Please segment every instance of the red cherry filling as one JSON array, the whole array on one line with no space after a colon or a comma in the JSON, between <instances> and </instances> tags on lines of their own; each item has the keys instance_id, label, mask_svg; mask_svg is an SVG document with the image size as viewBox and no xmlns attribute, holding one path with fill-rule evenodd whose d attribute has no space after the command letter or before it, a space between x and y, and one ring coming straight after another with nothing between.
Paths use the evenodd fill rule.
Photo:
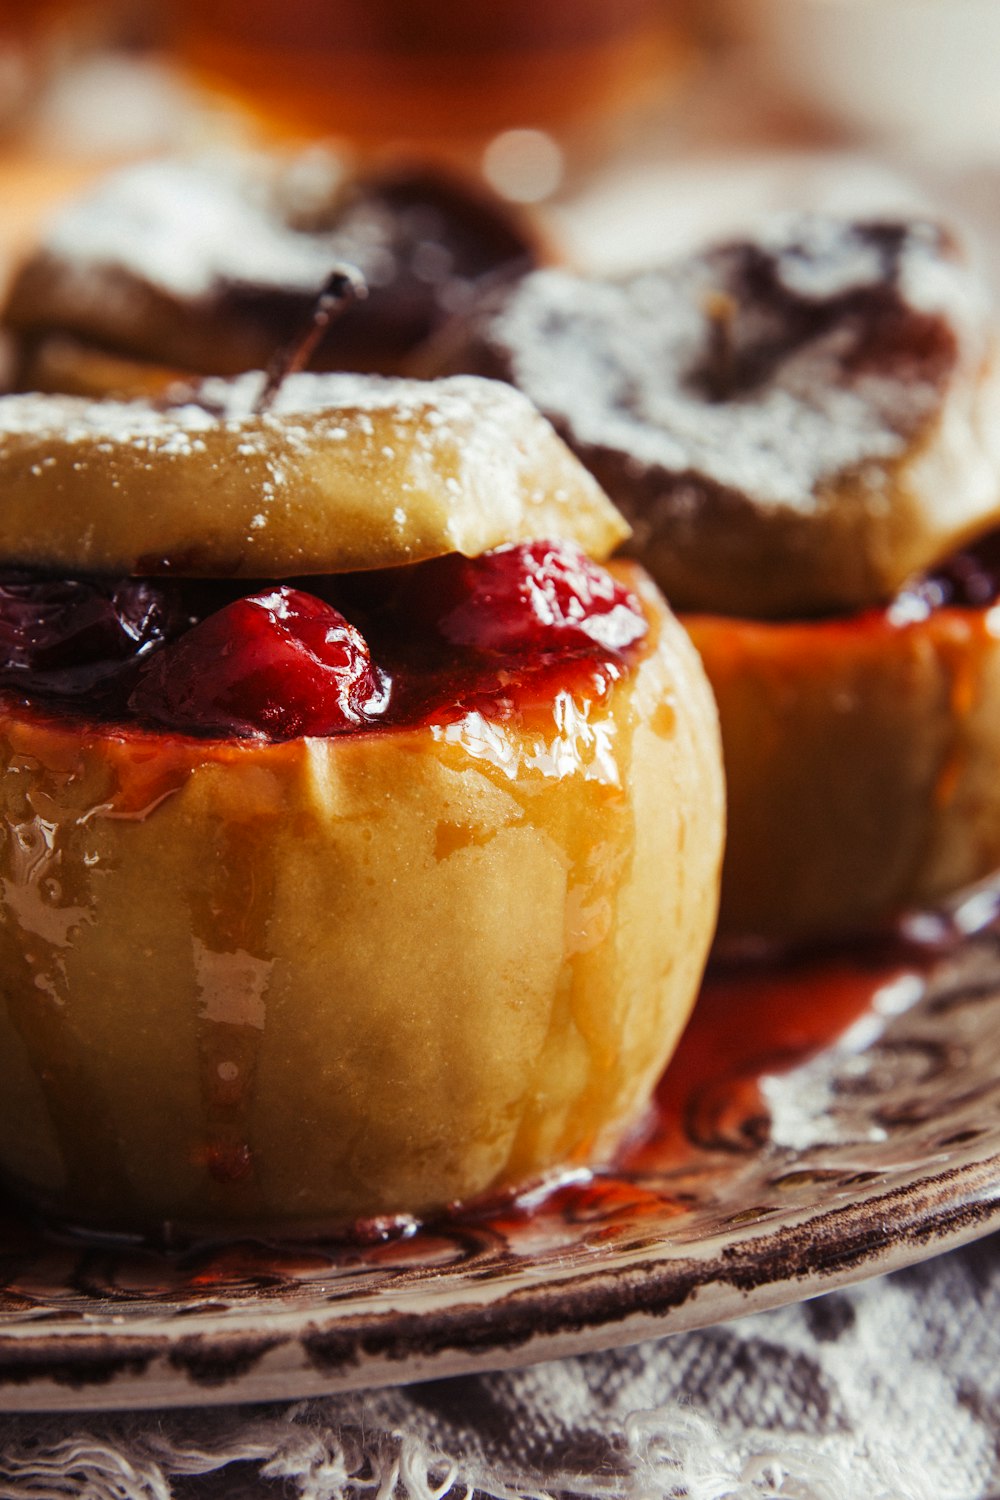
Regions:
<instances>
[{"instance_id":1,"label":"red cherry filling","mask_svg":"<svg viewBox=\"0 0 1000 1500\"><path fill-rule=\"evenodd\" d=\"M91 691L121 670L122 664L142 656L179 628L176 610L155 584L136 578L104 584L75 580L40 580L26 576L12 576L0 581L0 654L3 676L25 687L39 687L70 694Z\"/></svg>"},{"instance_id":2,"label":"red cherry filling","mask_svg":"<svg viewBox=\"0 0 1000 1500\"><path fill-rule=\"evenodd\" d=\"M504 546L472 559L454 553L408 569L392 602L393 611L404 612L430 634L446 644L506 658L522 658L530 653L559 654L615 654L625 650L644 635L648 627L635 596L578 548L566 542L535 541Z\"/></svg>"},{"instance_id":3,"label":"red cherry filling","mask_svg":"<svg viewBox=\"0 0 1000 1500\"><path fill-rule=\"evenodd\" d=\"M454 556L380 573L305 581L307 591L287 584L268 584L241 598L232 582L159 580L92 581L0 580L0 686L56 705L86 694L94 716L114 722L137 720L189 734L286 739L299 735L333 735L377 723L421 720L491 702L497 715L515 711L514 704L549 699L558 688L601 692L592 666L621 666L625 653L649 628L638 600L624 585L569 544L536 542L500 548L475 560ZM338 603L364 628L364 634L337 609Z\"/></svg>"},{"instance_id":4,"label":"red cherry filling","mask_svg":"<svg viewBox=\"0 0 1000 1500\"><path fill-rule=\"evenodd\" d=\"M314 596L284 585L240 600L221 608L152 658L128 701L135 713L177 730L242 735L263 732L273 739L342 733L378 715L384 709L388 690L381 673L373 666L365 638L337 610Z\"/></svg>"},{"instance_id":5,"label":"red cherry filling","mask_svg":"<svg viewBox=\"0 0 1000 1500\"><path fill-rule=\"evenodd\" d=\"M596 646L608 652L622 651L646 633L646 623L633 596L604 569L591 561L583 552L568 545L534 542L496 550L475 561L451 556L440 563L456 575L458 601L438 616L438 629L445 639L455 644L499 653L562 650L592 650Z\"/></svg>"}]
</instances>

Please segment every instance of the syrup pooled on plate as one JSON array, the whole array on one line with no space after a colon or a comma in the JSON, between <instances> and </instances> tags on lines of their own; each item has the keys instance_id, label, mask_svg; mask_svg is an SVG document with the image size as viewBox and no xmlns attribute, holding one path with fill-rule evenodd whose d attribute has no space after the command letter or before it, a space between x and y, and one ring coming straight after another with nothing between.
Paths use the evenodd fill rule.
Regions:
<instances>
[{"instance_id":1,"label":"syrup pooled on plate","mask_svg":"<svg viewBox=\"0 0 1000 1500\"><path fill-rule=\"evenodd\" d=\"M987 929L972 925L972 898L955 913L951 936L920 921L914 941L860 954L856 978L867 972L873 1002L853 1025L850 965L833 961L831 986L819 985L823 958L805 960L779 986L774 1007L796 1034L789 1048L785 1023L777 1028L773 1068L793 1062L789 1074L761 1073L761 1094L775 1102L776 1137L760 1149L761 1130L738 1131L738 1149L683 1143L678 1152L653 1136L597 1175L580 1168L511 1197L474 1201L424 1218L375 1216L338 1235L298 1243L241 1235L164 1247L44 1231L11 1208L0 1216L0 1385L11 1405L65 1407L293 1397L395 1381L404 1367L447 1375L685 1331L816 1294L965 1242L998 1222L1000 932L995 891L974 900ZM795 1143L783 1129L781 1095L796 1094L814 1128L812 1144ZM816 1011L830 1015L833 1040L821 1041ZM729 1055L738 1073L759 1071L761 1059L743 1069L737 1045ZM752 1041L736 1016L726 1039ZM687 1107L684 1079L677 1077L679 1112ZM749 1002L739 1011L755 1022L759 1007ZM821 1043L810 1061L798 1050Z\"/></svg>"}]
</instances>

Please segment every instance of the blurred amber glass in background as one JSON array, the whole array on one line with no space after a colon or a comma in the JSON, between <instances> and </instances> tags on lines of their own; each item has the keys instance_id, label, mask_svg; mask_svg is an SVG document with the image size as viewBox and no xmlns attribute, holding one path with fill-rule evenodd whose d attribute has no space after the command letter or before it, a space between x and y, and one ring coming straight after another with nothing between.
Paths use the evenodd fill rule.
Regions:
<instances>
[{"instance_id":1,"label":"blurred amber glass in background","mask_svg":"<svg viewBox=\"0 0 1000 1500\"><path fill-rule=\"evenodd\" d=\"M233 95L272 122L308 134L341 134L363 141L489 138L494 132L525 126L552 131L594 118L632 99L671 70L681 46L667 19L663 0L172 0L174 40L182 61L205 81Z\"/></svg>"}]
</instances>

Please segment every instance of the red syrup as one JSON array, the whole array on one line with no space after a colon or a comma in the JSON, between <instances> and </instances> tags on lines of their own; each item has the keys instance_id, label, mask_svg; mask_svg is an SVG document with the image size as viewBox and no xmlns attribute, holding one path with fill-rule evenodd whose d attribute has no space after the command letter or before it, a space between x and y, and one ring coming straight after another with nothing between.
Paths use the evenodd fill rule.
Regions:
<instances>
[{"instance_id":1,"label":"red syrup","mask_svg":"<svg viewBox=\"0 0 1000 1500\"><path fill-rule=\"evenodd\" d=\"M681 1221L694 1205L687 1184L705 1168L766 1149L769 1138L763 1078L792 1070L836 1045L858 1021L875 1013L879 996L909 979L915 1000L935 962L959 936L939 926L929 942L912 941L897 933L862 939L849 946L714 963L706 976L693 1017L641 1123L611 1163L596 1167L570 1167L539 1182L453 1206L422 1221L406 1214L362 1221L314 1242L339 1265L392 1266L435 1261L444 1246L464 1245L470 1255L502 1245L522 1254L563 1242L612 1243L641 1234L644 1221L658 1238L666 1220ZM258 1279L309 1262L309 1249L245 1240L238 1244L194 1247L181 1253L200 1290Z\"/></svg>"},{"instance_id":2,"label":"red syrup","mask_svg":"<svg viewBox=\"0 0 1000 1500\"><path fill-rule=\"evenodd\" d=\"M872 1013L877 995L911 975L920 984L933 959L931 951L891 937L859 941L854 947L714 964L706 976L694 1015L658 1088L652 1123L645 1136L624 1151L622 1163L629 1171L660 1170L669 1157L679 1161L697 1151L749 1152L765 1146L769 1138L767 1107L759 1085L765 1076L789 1071L836 1044L859 1019Z\"/></svg>"},{"instance_id":3,"label":"red syrup","mask_svg":"<svg viewBox=\"0 0 1000 1500\"><path fill-rule=\"evenodd\" d=\"M790 1071L835 1046L857 1022L876 1013L879 996L908 979L916 1000L935 961L954 938L923 944L889 933L835 948L714 962L707 971L692 1018L657 1088L645 1118L608 1165L568 1172L546 1184L459 1208L434 1224L470 1225L515 1239L530 1226L533 1238L545 1241L562 1225L591 1226L588 1238L599 1242L633 1234L648 1219L660 1233L664 1219L681 1218L693 1205L685 1181L705 1168L766 1149L770 1140L768 1110L761 1084L766 1077Z\"/></svg>"}]
</instances>

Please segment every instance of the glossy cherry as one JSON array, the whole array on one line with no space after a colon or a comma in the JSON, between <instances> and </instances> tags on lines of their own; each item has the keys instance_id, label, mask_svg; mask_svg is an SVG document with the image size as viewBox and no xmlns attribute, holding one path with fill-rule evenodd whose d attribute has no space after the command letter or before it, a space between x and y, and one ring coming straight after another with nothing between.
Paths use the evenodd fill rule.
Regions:
<instances>
[{"instance_id":1,"label":"glossy cherry","mask_svg":"<svg viewBox=\"0 0 1000 1500\"><path fill-rule=\"evenodd\" d=\"M244 736L262 734L277 740L303 735L333 735L356 727L382 713L388 698L387 681L373 665L365 638L335 608L310 594L282 585L234 602L215 612L151 659L128 702L134 713L181 732Z\"/></svg>"},{"instance_id":2,"label":"glossy cherry","mask_svg":"<svg viewBox=\"0 0 1000 1500\"><path fill-rule=\"evenodd\" d=\"M147 652L180 627L176 609L155 584L138 579L103 582L6 576L0 583L0 676L10 684L69 692L83 692L121 672L122 666Z\"/></svg>"},{"instance_id":3,"label":"glossy cherry","mask_svg":"<svg viewBox=\"0 0 1000 1500\"><path fill-rule=\"evenodd\" d=\"M348 579L316 579L312 586L325 597L287 584L260 584L245 597L234 580L53 580L16 574L0 580L0 684L48 705L85 699L97 718L122 724L134 719L182 733L275 739L343 733L376 722L414 720L499 691L503 699L563 666L621 657L648 629L641 605L627 588L570 543L538 541L502 547L475 559L453 556ZM368 641L375 642L380 667L374 666ZM364 635L335 606L363 625Z\"/></svg>"},{"instance_id":4,"label":"glossy cherry","mask_svg":"<svg viewBox=\"0 0 1000 1500\"><path fill-rule=\"evenodd\" d=\"M501 547L474 559L451 555L422 565L412 573L415 596L408 601L411 612L451 645L506 657L521 657L530 653L563 654L615 654L628 648L646 633L646 621L634 595L578 548L568 542L534 541Z\"/></svg>"}]
</instances>

